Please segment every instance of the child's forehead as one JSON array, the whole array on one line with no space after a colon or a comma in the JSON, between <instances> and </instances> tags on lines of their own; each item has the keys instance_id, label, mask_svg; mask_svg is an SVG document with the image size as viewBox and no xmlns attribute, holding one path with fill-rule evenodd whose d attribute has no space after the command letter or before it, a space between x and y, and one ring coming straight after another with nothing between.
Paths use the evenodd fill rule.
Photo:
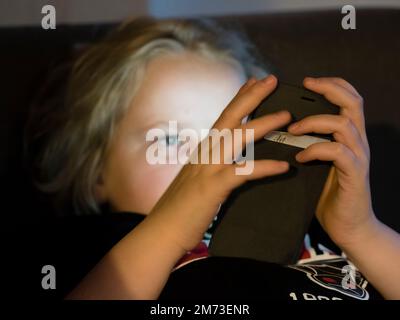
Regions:
<instances>
[{"instance_id":1,"label":"child's forehead","mask_svg":"<svg viewBox=\"0 0 400 320\"><path fill-rule=\"evenodd\" d=\"M237 68L226 62L200 56L196 54L177 54L173 55L167 55L156 58L148 64L136 95L132 101L128 117L141 127L151 126L154 122L167 122L172 119L182 123L196 122L209 125L209 123L214 121L233 97L244 81L244 77Z\"/></svg>"},{"instance_id":2,"label":"child's forehead","mask_svg":"<svg viewBox=\"0 0 400 320\"><path fill-rule=\"evenodd\" d=\"M211 55L206 55L195 52L185 51L184 52L164 54L152 59L149 63L144 74L144 78L149 78L153 81L157 78L161 83L163 79L167 81L190 80L195 81L196 79L201 80L205 78L209 80L213 79L218 80L222 79L226 81L233 80L231 81L238 80L242 82L245 76L241 65L233 60L229 59L218 58Z\"/></svg>"},{"instance_id":3,"label":"child's forehead","mask_svg":"<svg viewBox=\"0 0 400 320\"><path fill-rule=\"evenodd\" d=\"M206 58L199 59L195 56L182 56L177 55L172 57L170 56L157 58L148 65L136 96L134 100L143 104L153 106L160 110L168 111L167 103L171 104L171 107L175 105L179 108L180 112L188 112L187 108L192 105L196 105L196 100L203 100L214 99L226 95L230 95L232 91L237 91L244 81L244 77L237 68L227 63L220 61L207 60Z\"/></svg>"}]
</instances>

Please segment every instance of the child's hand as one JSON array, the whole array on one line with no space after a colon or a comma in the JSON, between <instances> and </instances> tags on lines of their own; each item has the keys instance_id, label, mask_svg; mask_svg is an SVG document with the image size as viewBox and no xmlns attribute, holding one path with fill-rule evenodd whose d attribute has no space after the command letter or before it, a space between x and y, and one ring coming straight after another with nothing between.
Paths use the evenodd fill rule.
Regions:
<instances>
[{"instance_id":1,"label":"child's hand","mask_svg":"<svg viewBox=\"0 0 400 320\"><path fill-rule=\"evenodd\" d=\"M173 228L174 235L173 240L182 248L188 251L195 247L202 238L204 233L216 214L220 205L228 196L232 190L247 181L283 173L288 170L288 163L274 160L256 160L254 164L254 171L248 175L236 175L235 169L242 166L235 164L186 164L150 213L149 218L162 215L164 220L168 220L168 229ZM239 91L215 123L213 128L221 130L226 128L232 131L236 128L247 129L254 129L254 140L261 138L270 131L288 124L290 120L290 113L285 111L270 115L242 124L242 120L258 106L261 101L275 89L277 80L273 75L261 80L250 79ZM223 152L220 147L213 146L211 152Z\"/></svg>"},{"instance_id":2,"label":"child's hand","mask_svg":"<svg viewBox=\"0 0 400 320\"><path fill-rule=\"evenodd\" d=\"M289 132L298 135L306 134L310 132L325 134L333 134L336 142L315 143L296 155L296 160L300 162L307 162L315 159L334 162L319 201L316 212L317 217L325 230L334 242L342 248L360 238L375 220L371 200L369 177L370 152L366 134L363 109L363 99L351 85L343 79L335 78L307 78L303 81L305 87L320 94L324 95L326 99L340 107L340 115L316 115L307 117L298 122L298 127L294 128L292 124L289 128Z\"/></svg>"}]
</instances>

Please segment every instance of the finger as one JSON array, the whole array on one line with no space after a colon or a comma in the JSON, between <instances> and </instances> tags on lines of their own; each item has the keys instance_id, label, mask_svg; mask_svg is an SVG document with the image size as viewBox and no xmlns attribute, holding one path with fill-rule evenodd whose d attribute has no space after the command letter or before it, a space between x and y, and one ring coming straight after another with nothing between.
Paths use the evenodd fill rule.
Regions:
<instances>
[{"instance_id":1,"label":"finger","mask_svg":"<svg viewBox=\"0 0 400 320\"><path fill-rule=\"evenodd\" d=\"M357 166L358 166L357 160L355 155L349 148L342 144L337 142L322 142L313 144L297 154L296 155L296 160L301 163L307 162L315 160L328 161L332 161L336 168L343 172L347 175L351 175L358 170Z\"/></svg>"},{"instance_id":2,"label":"finger","mask_svg":"<svg viewBox=\"0 0 400 320\"><path fill-rule=\"evenodd\" d=\"M225 128L221 130L214 128L210 129L207 139L202 140L199 149L209 153L203 155L204 159L208 161L212 158L212 163L221 163L222 159L225 164L231 163L241 155L243 150L247 145L252 144L257 140L261 138L270 131L281 127L289 123L291 115L288 111L281 111L257 119L244 124L240 128L230 129Z\"/></svg>"},{"instance_id":3,"label":"finger","mask_svg":"<svg viewBox=\"0 0 400 320\"><path fill-rule=\"evenodd\" d=\"M241 94L247 91L247 89L253 85L253 84L257 82L257 79L253 77L252 76L249 80L249 82L247 86L241 91ZM242 120L241 124L242 123L246 123L248 120L249 115L246 115Z\"/></svg>"},{"instance_id":4,"label":"finger","mask_svg":"<svg viewBox=\"0 0 400 320\"><path fill-rule=\"evenodd\" d=\"M257 81L248 87L244 92L233 99L228 105L215 123L213 127L218 129L227 128L233 129L241 124L242 119L253 111L261 102L264 99L274 90L277 84L277 78L273 74L263 79Z\"/></svg>"},{"instance_id":5,"label":"finger","mask_svg":"<svg viewBox=\"0 0 400 320\"><path fill-rule=\"evenodd\" d=\"M341 86L349 91L356 96L358 96L360 95L356 89L348 82L342 78L338 77L330 77L332 78L327 78L325 79L330 79L335 83ZM324 79L326 78L321 78Z\"/></svg>"},{"instance_id":6,"label":"finger","mask_svg":"<svg viewBox=\"0 0 400 320\"><path fill-rule=\"evenodd\" d=\"M308 77L304 79L304 86L308 89L323 95L328 100L341 108L340 113L341 114L351 119L354 123L362 138L365 144L367 141L365 126L365 122L363 108L363 101L361 95L355 95L341 85L329 78L310 78Z\"/></svg>"},{"instance_id":7,"label":"finger","mask_svg":"<svg viewBox=\"0 0 400 320\"><path fill-rule=\"evenodd\" d=\"M246 81L239 90L236 94L232 100L237 99L237 97L245 92L246 90L257 82L257 79L253 77L252 77ZM222 113L221 115L213 125L212 128L216 128L222 120ZM244 123L247 121L247 117L245 117L244 119L243 117L242 123ZM228 107L229 106L225 107L228 108Z\"/></svg>"},{"instance_id":8,"label":"finger","mask_svg":"<svg viewBox=\"0 0 400 320\"><path fill-rule=\"evenodd\" d=\"M285 161L281 161L268 159L259 160L253 161L254 168L250 175L247 175L246 178L247 181L263 178L280 174L287 172L289 168L289 163ZM244 166L241 164L236 164L235 167L240 168Z\"/></svg>"},{"instance_id":9,"label":"finger","mask_svg":"<svg viewBox=\"0 0 400 320\"><path fill-rule=\"evenodd\" d=\"M243 93L244 92L251 86L256 82L258 82L256 81L258 80L253 77L252 77L246 81L246 82L239 90L235 96L235 97Z\"/></svg>"},{"instance_id":10,"label":"finger","mask_svg":"<svg viewBox=\"0 0 400 320\"><path fill-rule=\"evenodd\" d=\"M235 188L247 181L259 179L284 173L288 171L289 167L288 162L284 161L273 160L267 159L261 160L249 160L241 164L237 164L226 166L220 173L220 178L225 180L231 181ZM249 174L238 174L238 171L246 167L248 168L247 173Z\"/></svg>"},{"instance_id":11,"label":"finger","mask_svg":"<svg viewBox=\"0 0 400 320\"><path fill-rule=\"evenodd\" d=\"M209 131L209 140L202 140L212 146L212 154L216 156L214 159L221 159L222 155L225 163L230 163L241 155L242 151L249 143L253 143L263 137L269 132L275 129L281 128L289 123L292 115L286 109L281 111L266 115L241 125L240 127L232 130L226 129L219 130L214 128ZM203 148L207 151L207 146ZM213 161L214 164L216 160Z\"/></svg>"},{"instance_id":12,"label":"finger","mask_svg":"<svg viewBox=\"0 0 400 320\"><path fill-rule=\"evenodd\" d=\"M239 129L241 130L242 134L242 149L249 143L246 138L246 130L253 130L254 134L254 142L260 139L266 135L269 131L275 130L282 127L286 125L290 122L291 118L291 114L286 109L281 111L277 112L260 117L241 125Z\"/></svg>"},{"instance_id":13,"label":"finger","mask_svg":"<svg viewBox=\"0 0 400 320\"><path fill-rule=\"evenodd\" d=\"M289 126L288 132L295 135L299 135L306 134L311 132L323 134L333 134L334 139L338 142L343 144L350 148L358 157L366 156L366 150L364 147L362 139L352 120L341 115L332 115L324 114L322 115L317 115L309 116Z\"/></svg>"}]
</instances>

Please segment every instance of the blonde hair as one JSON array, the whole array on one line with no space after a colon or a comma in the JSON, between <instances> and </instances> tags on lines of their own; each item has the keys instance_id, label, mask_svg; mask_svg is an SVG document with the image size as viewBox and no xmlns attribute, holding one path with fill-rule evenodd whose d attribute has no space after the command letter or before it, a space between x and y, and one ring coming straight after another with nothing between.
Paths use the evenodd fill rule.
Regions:
<instances>
[{"instance_id":1,"label":"blonde hair","mask_svg":"<svg viewBox=\"0 0 400 320\"><path fill-rule=\"evenodd\" d=\"M125 22L99 43L92 45L82 54L73 67L66 91L65 109L57 110L58 128L54 130L37 160L39 168L37 184L42 191L55 194L56 202L60 208L68 201L72 202L76 213L101 212L94 191L95 184L100 175L102 165L115 129L138 88L146 65L152 58L170 52L178 52L188 50L227 62L239 64L247 77L253 76L257 78L264 77L266 73L257 57L255 49L242 34L228 30L211 20L155 20L148 17Z\"/></svg>"}]
</instances>

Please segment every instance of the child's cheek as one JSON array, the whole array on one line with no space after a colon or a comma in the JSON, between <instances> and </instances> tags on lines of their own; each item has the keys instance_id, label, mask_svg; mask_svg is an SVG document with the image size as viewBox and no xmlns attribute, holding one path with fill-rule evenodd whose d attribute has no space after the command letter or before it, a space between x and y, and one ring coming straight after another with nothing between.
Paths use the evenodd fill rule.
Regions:
<instances>
[{"instance_id":1,"label":"child's cheek","mask_svg":"<svg viewBox=\"0 0 400 320\"><path fill-rule=\"evenodd\" d=\"M139 171L141 171L132 182L135 187L133 191L134 195L132 197L137 203L141 203L142 208L142 212L148 213L165 191L178 173L182 166L180 165L151 165L147 164Z\"/></svg>"}]
</instances>

